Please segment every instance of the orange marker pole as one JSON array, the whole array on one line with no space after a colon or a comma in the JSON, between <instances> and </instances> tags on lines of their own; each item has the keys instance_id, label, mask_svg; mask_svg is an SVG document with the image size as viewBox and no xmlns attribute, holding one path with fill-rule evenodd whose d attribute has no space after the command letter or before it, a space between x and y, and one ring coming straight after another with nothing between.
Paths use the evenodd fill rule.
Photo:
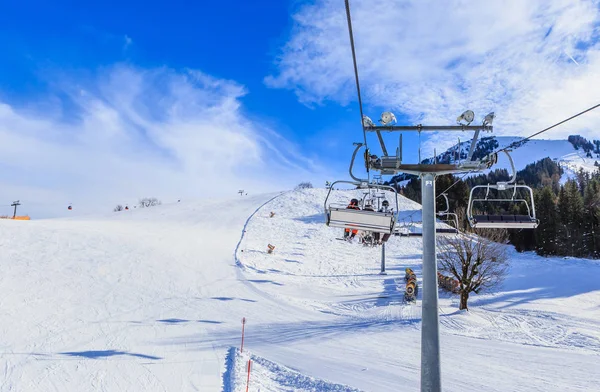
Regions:
<instances>
[{"instance_id":1,"label":"orange marker pole","mask_svg":"<svg viewBox=\"0 0 600 392\"><path fill-rule=\"evenodd\" d=\"M251 369L251 360L248 360L248 370L247 383L246 392L248 392L249 388L249 384Z\"/></svg>"}]
</instances>

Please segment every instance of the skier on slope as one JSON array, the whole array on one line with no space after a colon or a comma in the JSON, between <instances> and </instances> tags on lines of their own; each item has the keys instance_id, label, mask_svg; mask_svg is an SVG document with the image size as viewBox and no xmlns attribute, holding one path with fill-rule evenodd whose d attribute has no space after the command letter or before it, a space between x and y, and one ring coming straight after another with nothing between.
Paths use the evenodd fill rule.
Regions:
<instances>
[{"instance_id":1,"label":"skier on slope","mask_svg":"<svg viewBox=\"0 0 600 392\"><path fill-rule=\"evenodd\" d=\"M347 240L351 241L355 236L359 230L355 229L345 228L344 231L344 239ZM345 208L350 209L360 210L360 209L358 205L358 201L356 198L352 198L354 199L351 199L350 204Z\"/></svg>"}]
</instances>

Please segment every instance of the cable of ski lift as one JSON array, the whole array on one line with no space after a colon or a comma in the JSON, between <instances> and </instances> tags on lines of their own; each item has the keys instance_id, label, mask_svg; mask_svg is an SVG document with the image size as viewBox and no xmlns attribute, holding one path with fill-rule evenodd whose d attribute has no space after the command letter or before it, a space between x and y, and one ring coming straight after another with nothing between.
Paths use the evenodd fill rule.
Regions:
<instances>
[{"instance_id":1,"label":"cable of ski lift","mask_svg":"<svg viewBox=\"0 0 600 392\"><path fill-rule=\"evenodd\" d=\"M549 130L567 122L577 117L595 109L600 107L600 103L581 112L544 129L518 141L512 143L508 146L501 148L490 154L491 155L508 150L513 150L521 146L523 142L541 134ZM436 198L442 197L442 194L445 193L457 184L466 176L471 173L475 172L477 170L472 170L465 173L439 195ZM463 115L459 116L459 119L464 116L464 112ZM516 172L514 172L512 176L516 176Z\"/></svg>"},{"instance_id":2,"label":"cable of ski lift","mask_svg":"<svg viewBox=\"0 0 600 392\"><path fill-rule=\"evenodd\" d=\"M569 121L584 114L600 107L600 103L599 103L566 119L565 119L546 128L527 137L523 138L518 141L514 142L507 146L497 150L493 154L500 152L504 150L513 150L521 146L524 141L532 139L532 138Z\"/></svg>"},{"instance_id":3,"label":"cable of ski lift","mask_svg":"<svg viewBox=\"0 0 600 392\"><path fill-rule=\"evenodd\" d=\"M584 114L600 107L600 103L589 108L555 124L531 135L527 137L523 138L518 141L514 142L507 146L499 149L488 155L490 156L494 155L500 152L513 150L521 146L523 142L541 134L547 131L565 123L571 120ZM441 193L445 193L461 181L465 177L474 172L479 170L474 169L464 173L464 174L458 179ZM457 119L461 119L466 116L465 112ZM436 199L442 196L441 194L436 197ZM496 158L490 158L493 159L498 159ZM515 175L517 174L513 173Z\"/></svg>"},{"instance_id":4,"label":"cable of ski lift","mask_svg":"<svg viewBox=\"0 0 600 392\"><path fill-rule=\"evenodd\" d=\"M521 146L524 141L532 139L532 138L569 121L584 114L600 107L600 103L589 108L570 117L552 125L546 128L527 137L523 138L518 141L514 142L507 146L497 150L490 154L491 155L508 150L513 150ZM441 193L446 193L450 189L458 183L466 176L477 170L472 170L465 173L445 190ZM436 197L438 198L441 197L441 194ZM465 114L463 113L459 119ZM512 174L516 176L516 172Z\"/></svg>"},{"instance_id":5,"label":"cable of ski lift","mask_svg":"<svg viewBox=\"0 0 600 392\"><path fill-rule=\"evenodd\" d=\"M365 119L363 114L363 110L361 94L359 79L358 69L356 57L354 40L352 26L350 10L349 0L345 0L345 4L349 35L353 62L355 80L357 91L361 123L363 129L364 145L368 148L366 133L364 129L364 123ZM367 173L369 170L367 167Z\"/></svg>"}]
</instances>

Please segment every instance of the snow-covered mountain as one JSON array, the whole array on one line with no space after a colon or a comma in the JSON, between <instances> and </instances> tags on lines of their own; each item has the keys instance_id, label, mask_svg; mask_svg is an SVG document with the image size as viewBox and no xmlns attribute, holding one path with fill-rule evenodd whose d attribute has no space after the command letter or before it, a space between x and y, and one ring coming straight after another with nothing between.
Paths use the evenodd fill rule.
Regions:
<instances>
[{"instance_id":1,"label":"snow-covered mountain","mask_svg":"<svg viewBox=\"0 0 600 392\"><path fill-rule=\"evenodd\" d=\"M534 139L523 142L523 138L505 136L497 137L482 136L478 141L474 154L476 160L505 147L514 146L510 153L517 171L524 169L528 165L534 163L545 158L550 158L559 164L564 170L562 182L572 177L580 170L591 172L597 170L600 163L600 153L597 146L593 144L593 150L584 150L584 148L576 148L574 144L567 140L554 140ZM471 140L456 145L436 156L435 161L439 163L448 163L466 159L470 150ZM500 153L498 162L489 170L482 173L497 169L506 169L510 171L510 162L504 153ZM400 173L395 178L399 183L411 177ZM424 159L424 163L433 163L434 158ZM394 178L389 182L394 183Z\"/></svg>"},{"instance_id":2,"label":"snow-covered mountain","mask_svg":"<svg viewBox=\"0 0 600 392\"><path fill-rule=\"evenodd\" d=\"M325 227L323 214L324 188L240 197L208 202L184 202L94 217L32 221L0 221L0 287L1 291L0 344L0 391L188 391L246 391L247 361L251 359L250 391L415 391L419 390L421 293L415 305L403 304L404 268L413 268L421 285L422 241L417 237L392 237L386 247L388 276L379 275L380 250L338 240L342 230ZM505 283L494 292L472 296L470 312L457 311L458 297L440 290L442 376L444 391L592 391L598 386L600 349L600 265L597 261L540 257L511 251L510 271ZM335 191L332 197L340 203L361 195L361 190ZM401 197L400 204L405 213L418 211L419 205ZM242 317L246 317L244 351L240 352ZM267 253L268 243L276 247L272 254Z\"/></svg>"},{"instance_id":3,"label":"snow-covered mountain","mask_svg":"<svg viewBox=\"0 0 600 392\"><path fill-rule=\"evenodd\" d=\"M571 176L580 169L591 172L597 169L596 162L600 162L600 156L597 154L590 154L591 158L583 149L576 149L572 143L567 140L554 140L532 139L512 150L510 154L515 164L516 170L523 170L527 165L548 157L558 163L564 169L567 176ZM518 143L521 138L515 137L497 137L495 138L500 148ZM504 168L509 169L510 165L508 160L504 154L500 154L498 163L492 169Z\"/></svg>"}]
</instances>

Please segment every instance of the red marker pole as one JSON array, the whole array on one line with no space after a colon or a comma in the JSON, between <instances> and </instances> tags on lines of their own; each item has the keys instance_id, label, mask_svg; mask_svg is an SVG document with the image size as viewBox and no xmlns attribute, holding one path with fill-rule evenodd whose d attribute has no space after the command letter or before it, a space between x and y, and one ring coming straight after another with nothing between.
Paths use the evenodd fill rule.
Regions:
<instances>
[{"instance_id":1,"label":"red marker pole","mask_svg":"<svg viewBox=\"0 0 600 392\"><path fill-rule=\"evenodd\" d=\"M248 360L248 372L247 383L246 392L250 391L249 390L249 384L251 369L251 360Z\"/></svg>"},{"instance_id":2,"label":"red marker pole","mask_svg":"<svg viewBox=\"0 0 600 392\"><path fill-rule=\"evenodd\" d=\"M245 316L242 320L242 335L241 348L241 352L243 352L244 338L245 321L246 322Z\"/></svg>"}]
</instances>

